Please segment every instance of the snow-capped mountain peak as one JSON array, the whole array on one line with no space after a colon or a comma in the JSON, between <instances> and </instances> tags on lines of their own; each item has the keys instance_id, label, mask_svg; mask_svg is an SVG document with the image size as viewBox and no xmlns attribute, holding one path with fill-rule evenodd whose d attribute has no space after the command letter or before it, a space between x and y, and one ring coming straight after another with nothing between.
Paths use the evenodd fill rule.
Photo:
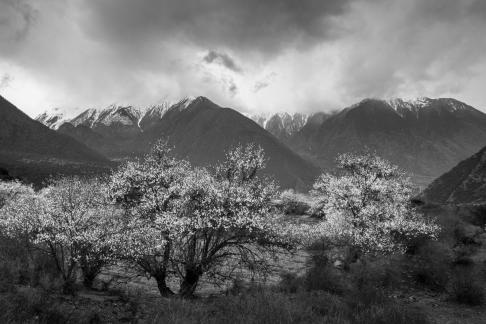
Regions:
<instances>
[{"instance_id":1,"label":"snow-capped mountain peak","mask_svg":"<svg viewBox=\"0 0 486 324\"><path fill-rule=\"evenodd\" d=\"M100 111L97 120L95 121L95 125L100 125L109 126L113 124L117 124L121 125L128 126L138 125L142 113L140 109L132 106L129 106L112 104L106 108Z\"/></svg>"},{"instance_id":2,"label":"snow-capped mountain peak","mask_svg":"<svg viewBox=\"0 0 486 324\"><path fill-rule=\"evenodd\" d=\"M99 110L92 108L86 110L79 115L72 119L67 121L71 124L76 127L81 125L82 126L92 127L98 118L99 114Z\"/></svg>"},{"instance_id":3,"label":"snow-capped mountain peak","mask_svg":"<svg viewBox=\"0 0 486 324\"><path fill-rule=\"evenodd\" d=\"M257 123L263 128L279 138L286 137L290 136L294 134L304 127L307 122L309 116L301 113L297 113L291 114L287 112L276 112L278 113L270 114L265 113L250 115L246 115L250 118Z\"/></svg>"},{"instance_id":4,"label":"snow-capped mountain peak","mask_svg":"<svg viewBox=\"0 0 486 324\"><path fill-rule=\"evenodd\" d=\"M56 130L63 124L70 119L64 111L60 108L53 108L55 109L45 111L45 112L37 116L35 119L45 125L52 129Z\"/></svg>"},{"instance_id":5,"label":"snow-capped mountain peak","mask_svg":"<svg viewBox=\"0 0 486 324\"><path fill-rule=\"evenodd\" d=\"M473 109L469 106L457 100L449 98L441 98L433 99L426 97L419 97L419 98L408 100L397 98L385 101L403 118L406 112L413 112L418 116L419 112L427 110L428 111L433 110L438 112L442 112L446 111L452 113L459 111Z\"/></svg>"}]
</instances>

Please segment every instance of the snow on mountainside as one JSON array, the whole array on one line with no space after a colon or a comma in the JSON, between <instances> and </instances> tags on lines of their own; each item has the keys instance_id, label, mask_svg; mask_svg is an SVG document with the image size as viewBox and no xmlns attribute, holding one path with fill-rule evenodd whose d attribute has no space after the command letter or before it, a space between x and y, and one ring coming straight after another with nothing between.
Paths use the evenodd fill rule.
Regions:
<instances>
[{"instance_id":1,"label":"snow on mountainside","mask_svg":"<svg viewBox=\"0 0 486 324\"><path fill-rule=\"evenodd\" d=\"M293 135L302 129L305 125L309 117L308 115L299 113L290 114L286 112L279 112L281 113L269 114L261 114L253 115L247 114L247 116L258 124L263 128L268 131L281 140L285 140Z\"/></svg>"},{"instance_id":2,"label":"snow on mountainside","mask_svg":"<svg viewBox=\"0 0 486 324\"><path fill-rule=\"evenodd\" d=\"M392 107L401 117L404 117L404 114L408 112L412 112L418 115L420 111L426 110L437 109L440 105L440 109L449 112L464 111L469 110L473 110L473 108L457 100L449 98L445 98L433 99L425 97L409 100L405 100L398 98L387 100L386 103Z\"/></svg>"},{"instance_id":3,"label":"snow on mountainside","mask_svg":"<svg viewBox=\"0 0 486 324\"><path fill-rule=\"evenodd\" d=\"M99 111L93 108L91 108L81 113L81 114L74 118L66 121L70 123L74 126L81 126L92 127L96 120L98 119Z\"/></svg>"},{"instance_id":4,"label":"snow on mountainside","mask_svg":"<svg viewBox=\"0 0 486 324\"><path fill-rule=\"evenodd\" d=\"M52 129L56 130L65 122L71 119L67 117L65 112L64 112L59 108L55 108L50 111L46 111L35 118L38 121Z\"/></svg>"},{"instance_id":5,"label":"snow on mountainside","mask_svg":"<svg viewBox=\"0 0 486 324\"><path fill-rule=\"evenodd\" d=\"M91 108L84 111L80 114L73 118L68 118L63 114L55 110L50 112L46 112L36 117L36 120L53 129L57 129L64 124L68 123L74 126L84 126L89 128L114 126L143 128L143 125L147 125L162 118L166 112L172 109L182 110L188 107L194 101L198 98L185 98L174 103L164 102L146 107L137 107L129 105L122 105L114 104L102 109Z\"/></svg>"}]
</instances>

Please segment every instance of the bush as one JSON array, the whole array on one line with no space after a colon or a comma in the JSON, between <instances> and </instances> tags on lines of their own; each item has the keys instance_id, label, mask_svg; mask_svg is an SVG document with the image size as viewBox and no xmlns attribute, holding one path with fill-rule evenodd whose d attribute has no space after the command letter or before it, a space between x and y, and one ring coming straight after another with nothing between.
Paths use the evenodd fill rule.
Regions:
<instances>
[{"instance_id":1,"label":"bush","mask_svg":"<svg viewBox=\"0 0 486 324\"><path fill-rule=\"evenodd\" d=\"M444 291L447 287L451 273L452 257L452 251L446 246L438 242L429 242L418 249L418 254L411 259L412 274L416 282L426 287L435 291Z\"/></svg>"},{"instance_id":2,"label":"bush","mask_svg":"<svg viewBox=\"0 0 486 324\"><path fill-rule=\"evenodd\" d=\"M0 308L3 312L0 312L0 323L64 323L68 322L68 318L64 315L65 313L53 299L48 295L40 290L32 288L24 288L22 290L0 296Z\"/></svg>"},{"instance_id":3,"label":"bush","mask_svg":"<svg viewBox=\"0 0 486 324\"><path fill-rule=\"evenodd\" d=\"M322 255L317 255L312 257L312 265L308 270L304 277L304 286L306 291L325 291L336 294L342 294L347 288L340 270L331 265L327 257Z\"/></svg>"},{"instance_id":4,"label":"bush","mask_svg":"<svg viewBox=\"0 0 486 324\"><path fill-rule=\"evenodd\" d=\"M298 292L303 291L305 283L304 278L300 277L293 273L285 272L287 273L282 274L281 276L281 280L278 286L278 290L285 293L289 293L294 294Z\"/></svg>"},{"instance_id":5,"label":"bush","mask_svg":"<svg viewBox=\"0 0 486 324\"><path fill-rule=\"evenodd\" d=\"M32 287L42 287L49 290L57 290L59 285L58 271L50 258L45 254L37 250L28 250L24 242L16 239L12 239L0 236L0 292L12 291L12 287L16 285L28 285Z\"/></svg>"},{"instance_id":6,"label":"bush","mask_svg":"<svg viewBox=\"0 0 486 324\"><path fill-rule=\"evenodd\" d=\"M368 261L365 263L358 263L351 266L350 271L352 281L355 286L360 289L368 287L374 287L383 289L388 288L397 288L401 285L402 275L401 271L402 267L401 260L391 257L386 259L381 259L374 261Z\"/></svg>"},{"instance_id":7,"label":"bush","mask_svg":"<svg viewBox=\"0 0 486 324\"><path fill-rule=\"evenodd\" d=\"M391 323L396 324L424 324L429 323L424 313L402 305L396 304L381 304L379 305L375 305L357 312L352 321L352 323L369 324L387 324Z\"/></svg>"},{"instance_id":8,"label":"bush","mask_svg":"<svg viewBox=\"0 0 486 324\"><path fill-rule=\"evenodd\" d=\"M452 299L459 303L473 306L482 305L486 300L486 296L484 287L482 283L477 279L473 276L467 275L462 275L453 282L451 294Z\"/></svg>"},{"instance_id":9,"label":"bush","mask_svg":"<svg viewBox=\"0 0 486 324\"><path fill-rule=\"evenodd\" d=\"M272 292L262 289L247 292L237 296L217 297L205 300L192 300L170 299L165 301L163 305L154 305L155 312L149 316L148 322L157 323L231 323L235 324L244 323L329 323L344 324L407 323L427 323L427 319L422 313L407 306L399 304L383 295L371 297L376 291L367 290L360 294L353 293L348 297L342 297L323 292L300 292L294 295Z\"/></svg>"},{"instance_id":10,"label":"bush","mask_svg":"<svg viewBox=\"0 0 486 324\"><path fill-rule=\"evenodd\" d=\"M244 323L272 324L277 323L287 324L296 323L335 323L340 324L349 323L345 319L349 311L346 305L337 297L327 294L318 294L302 293L290 296L280 293L274 293L261 289L236 296L229 296L222 298L216 298L204 301L172 299L167 301L163 307L153 307L159 310L151 316L149 322L164 323L231 323L235 324Z\"/></svg>"},{"instance_id":11,"label":"bush","mask_svg":"<svg viewBox=\"0 0 486 324\"><path fill-rule=\"evenodd\" d=\"M405 305L400 304L386 295L385 290L379 287L373 285L373 283L368 283L364 285L355 286L355 290L351 292L347 298L347 303L352 310L350 323L361 323L366 324L370 323L377 324L389 324L387 323L401 324L418 323L416 324L429 323L424 313Z\"/></svg>"}]
</instances>

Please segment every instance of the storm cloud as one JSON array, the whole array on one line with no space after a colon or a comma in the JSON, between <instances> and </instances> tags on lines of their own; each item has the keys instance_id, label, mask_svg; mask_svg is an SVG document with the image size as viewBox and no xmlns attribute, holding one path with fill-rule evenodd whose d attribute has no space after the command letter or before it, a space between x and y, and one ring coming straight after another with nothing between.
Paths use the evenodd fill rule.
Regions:
<instances>
[{"instance_id":1,"label":"storm cloud","mask_svg":"<svg viewBox=\"0 0 486 324\"><path fill-rule=\"evenodd\" d=\"M10 75L9 87L2 86L1 93L32 115L54 106L72 108L107 105L116 101L142 105L189 95L205 95L222 105L248 111L275 110L302 111L331 110L351 104L366 97L452 96L485 110L486 102L482 88L486 81L486 2L481 0L303 0L238 1L234 0L171 1L167 0L106 0L90 1L74 0L56 1L0 0L0 75Z\"/></svg>"}]
</instances>

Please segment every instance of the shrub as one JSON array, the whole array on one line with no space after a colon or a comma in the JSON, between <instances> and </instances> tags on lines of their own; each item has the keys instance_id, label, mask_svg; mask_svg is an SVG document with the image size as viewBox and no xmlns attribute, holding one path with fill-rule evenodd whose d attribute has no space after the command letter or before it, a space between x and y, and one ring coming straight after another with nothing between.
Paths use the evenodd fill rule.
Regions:
<instances>
[{"instance_id":1,"label":"shrub","mask_svg":"<svg viewBox=\"0 0 486 324\"><path fill-rule=\"evenodd\" d=\"M0 235L0 292L12 291L12 288L16 285L28 285L32 287L42 286L50 290L56 290L56 282L58 278L58 272L55 266L49 256L42 252L37 250L29 250L24 242L18 239L7 238Z\"/></svg>"},{"instance_id":2,"label":"shrub","mask_svg":"<svg viewBox=\"0 0 486 324\"><path fill-rule=\"evenodd\" d=\"M452 286L451 296L453 300L459 303L473 306L482 305L486 299L486 295L484 287L482 283L477 279L473 276L469 275L462 275L455 280Z\"/></svg>"},{"instance_id":3,"label":"shrub","mask_svg":"<svg viewBox=\"0 0 486 324\"><path fill-rule=\"evenodd\" d=\"M467 245L470 244L477 244L478 242L476 237L482 233L482 231L481 227L475 226L471 224L462 223L458 223L460 224L457 224L454 230L454 235L457 242Z\"/></svg>"},{"instance_id":4,"label":"shrub","mask_svg":"<svg viewBox=\"0 0 486 324\"><path fill-rule=\"evenodd\" d=\"M423 312L397 304L378 304L380 305L375 305L357 312L352 321L352 323L361 324L387 324L391 323L396 324L424 324L428 323L427 317Z\"/></svg>"},{"instance_id":5,"label":"shrub","mask_svg":"<svg viewBox=\"0 0 486 324\"><path fill-rule=\"evenodd\" d=\"M355 286L360 289L368 287L376 287L381 289L388 288L398 288L401 283L402 275L401 271L402 267L401 261L390 257L389 259L381 259L374 261L369 261L365 263L357 263L351 266L350 271L352 281Z\"/></svg>"},{"instance_id":6,"label":"shrub","mask_svg":"<svg viewBox=\"0 0 486 324\"><path fill-rule=\"evenodd\" d=\"M281 281L279 282L278 289L283 292L293 294L301 291L304 290L304 278L300 277L293 273L288 272L281 274Z\"/></svg>"},{"instance_id":7,"label":"shrub","mask_svg":"<svg viewBox=\"0 0 486 324\"><path fill-rule=\"evenodd\" d=\"M0 296L0 308L3 312L0 312L0 323L64 323L68 322L68 318L64 315L65 313L56 302L48 295L40 290L31 288L24 288L22 290Z\"/></svg>"},{"instance_id":8,"label":"shrub","mask_svg":"<svg viewBox=\"0 0 486 324\"><path fill-rule=\"evenodd\" d=\"M235 324L244 323L331 323L335 324L406 323L428 323L424 314L408 306L399 304L383 295L379 298L370 296L378 293L368 290L361 294L352 293L349 297L342 297L323 292L300 292L294 295L271 292L264 289L260 289L247 292L237 296L216 297L212 299L202 300L190 300L172 299L166 300L162 306L158 305L151 307L156 310L149 318L149 322L158 323L231 323Z\"/></svg>"},{"instance_id":9,"label":"shrub","mask_svg":"<svg viewBox=\"0 0 486 324\"><path fill-rule=\"evenodd\" d=\"M222 298L215 298L208 301L169 299L163 307L157 307L158 311L152 315L149 322L164 323L231 323L235 324L244 323L272 324L277 323L287 324L296 323L334 323L339 324L349 323L345 319L349 311L346 305L337 297L327 294L315 294L303 293L290 297L284 294L270 292L262 289L237 296L229 296Z\"/></svg>"},{"instance_id":10,"label":"shrub","mask_svg":"<svg viewBox=\"0 0 486 324\"><path fill-rule=\"evenodd\" d=\"M326 291L332 293L338 294L342 294L347 288L340 270L336 269L333 265L329 264L329 261L327 257L322 255L312 257L312 266L308 270L304 277L304 286L307 291Z\"/></svg>"},{"instance_id":11,"label":"shrub","mask_svg":"<svg viewBox=\"0 0 486 324\"><path fill-rule=\"evenodd\" d=\"M430 242L419 248L417 255L411 259L412 274L416 281L418 283L436 291L444 291L446 288L451 274L452 252L448 247L443 244L436 242Z\"/></svg>"}]
</instances>

